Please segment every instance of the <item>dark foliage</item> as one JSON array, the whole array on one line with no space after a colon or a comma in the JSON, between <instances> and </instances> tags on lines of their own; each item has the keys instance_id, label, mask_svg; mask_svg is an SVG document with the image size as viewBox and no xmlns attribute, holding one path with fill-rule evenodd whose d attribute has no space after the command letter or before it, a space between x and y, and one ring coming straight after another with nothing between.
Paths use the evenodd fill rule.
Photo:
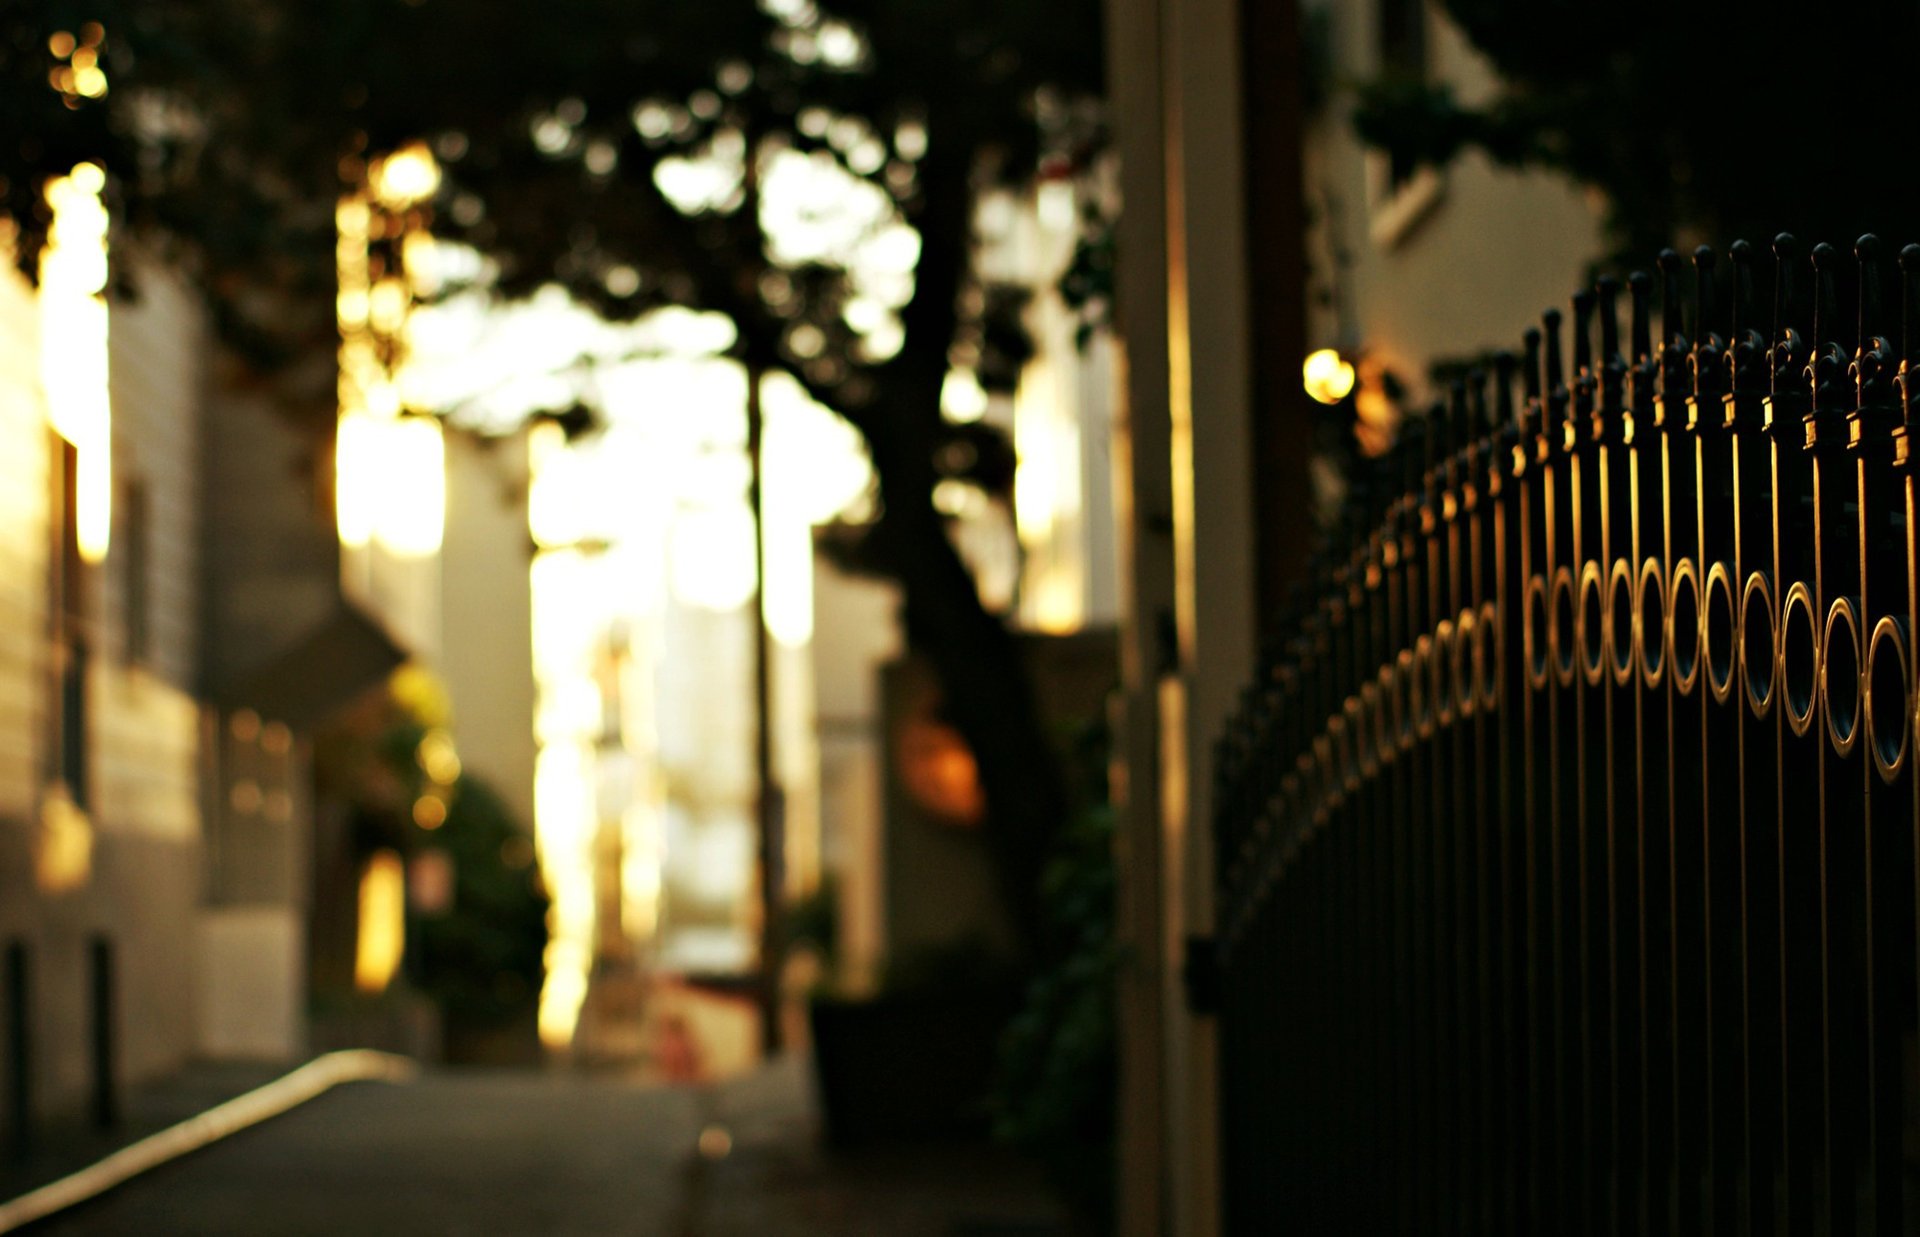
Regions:
<instances>
[{"instance_id":1,"label":"dark foliage","mask_svg":"<svg viewBox=\"0 0 1920 1237\"><path fill-rule=\"evenodd\" d=\"M903 586L908 638L937 664L954 719L978 755L1005 892L1029 931L1045 833L1067 814L1022 668L1001 618L986 612L931 500L943 454L961 435L939 415L939 393L955 349L989 365L1018 346L978 312L971 266L972 201L982 183L1030 178L1043 162L1086 157L1081 101L1099 92L1101 47L1096 0L1042 6L1011 0L841 0L827 13L808 0L760 5L748 0L555 0L533 7L501 0L95 0L34 0L0 17L0 109L25 137L0 144L0 208L17 228L19 261L29 272L46 223L39 184L88 157L109 170L111 203L126 230L199 274L228 342L283 376L287 402L324 436L332 421L332 373L310 361L332 355L333 203L367 158L417 138L432 142L448 178L431 207L435 233L475 245L493 262L507 297L555 283L615 319L672 303L726 313L739 327L735 356L758 370L784 369L858 428L871 448L883 514L859 557ZM750 151L785 145L852 168L845 145L805 117L848 118L887 146L881 166L859 174L883 187L922 238L911 298L898 310L906 341L892 357L865 357L844 318L845 273L815 264L781 268L769 255L748 176L737 197L682 211L658 187L661 162L737 139ZM103 23L100 63L113 84L104 99L68 99L49 88L52 33ZM816 326L825 346L794 349L796 323ZM901 148L901 125L925 132L923 154ZM852 34L856 57L825 54Z\"/></svg>"},{"instance_id":2,"label":"dark foliage","mask_svg":"<svg viewBox=\"0 0 1920 1237\"><path fill-rule=\"evenodd\" d=\"M1445 88L1387 76L1364 85L1354 120L1363 139L1417 161L1443 165L1467 149L1479 149L1500 165L1556 168L1605 193L1613 239L1623 252L1654 253L1680 235L1765 238L1787 229L1804 236L1849 238L1902 217L1920 190L1920 167L1899 154L1893 134L1920 100L1909 58L1920 28L1920 8L1893 0L1848 0L1815 9L1774 0L1734 6L1690 0L1677 3L1543 4L1512 0L1443 0L1442 6L1505 81L1505 92L1483 107L1466 107Z\"/></svg>"}]
</instances>

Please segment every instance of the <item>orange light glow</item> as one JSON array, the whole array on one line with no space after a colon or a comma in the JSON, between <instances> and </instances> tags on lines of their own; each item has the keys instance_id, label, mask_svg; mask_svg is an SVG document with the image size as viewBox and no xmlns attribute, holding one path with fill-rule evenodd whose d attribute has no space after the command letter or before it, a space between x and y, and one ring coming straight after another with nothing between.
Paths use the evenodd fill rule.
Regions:
<instances>
[{"instance_id":1,"label":"orange light glow","mask_svg":"<svg viewBox=\"0 0 1920 1237\"><path fill-rule=\"evenodd\" d=\"M908 725L901 734L898 751L900 773L908 793L922 807L948 823L970 826L978 823L985 813L985 799L976 759L963 738L952 727L923 718Z\"/></svg>"}]
</instances>

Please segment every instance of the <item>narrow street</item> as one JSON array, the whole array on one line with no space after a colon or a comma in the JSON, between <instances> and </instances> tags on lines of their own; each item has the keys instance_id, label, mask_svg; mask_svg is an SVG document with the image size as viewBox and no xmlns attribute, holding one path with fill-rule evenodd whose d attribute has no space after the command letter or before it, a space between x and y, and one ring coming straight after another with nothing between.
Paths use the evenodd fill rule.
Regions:
<instances>
[{"instance_id":1,"label":"narrow street","mask_svg":"<svg viewBox=\"0 0 1920 1237\"><path fill-rule=\"evenodd\" d=\"M712 1089L671 1088L564 1073L444 1072L403 1084L352 1083L27 1230L39 1234L257 1235L354 1234L659 1234L665 1237L917 1237L1019 1237L1067 1231L1036 1178L1023 1167L982 1148L901 1149L848 1161L817 1152L801 1062L789 1060Z\"/></svg>"}]
</instances>

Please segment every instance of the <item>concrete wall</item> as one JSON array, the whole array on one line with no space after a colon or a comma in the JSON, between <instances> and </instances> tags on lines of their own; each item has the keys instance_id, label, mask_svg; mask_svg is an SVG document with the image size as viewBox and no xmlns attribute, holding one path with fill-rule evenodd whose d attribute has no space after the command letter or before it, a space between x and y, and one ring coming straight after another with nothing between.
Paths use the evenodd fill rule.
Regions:
<instances>
[{"instance_id":1,"label":"concrete wall","mask_svg":"<svg viewBox=\"0 0 1920 1237\"><path fill-rule=\"evenodd\" d=\"M451 696L455 733L464 765L498 791L524 829L532 829L533 805L535 689L532 668L530 565L532 545L526 513L528 469L526 436L482 441L458 432L447 433L447 513L441 561L442 607L439 667Z\"/></svg>"}]
</instances>

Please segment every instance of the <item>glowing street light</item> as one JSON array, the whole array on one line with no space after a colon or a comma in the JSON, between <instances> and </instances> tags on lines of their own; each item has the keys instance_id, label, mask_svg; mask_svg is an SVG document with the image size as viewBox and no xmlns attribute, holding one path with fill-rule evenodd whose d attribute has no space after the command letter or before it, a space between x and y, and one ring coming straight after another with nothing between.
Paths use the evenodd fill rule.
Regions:
<instances>
[{"instance_id":1,"label":"glowing street light","mask_svg":"<svg viewBox=\"0 0 1920 1237\"><path fill-rule=\"evenodd\" d=\"M1318 350L1308 355L1303 364L1303 384L1308 395L1320 403L1330 405L1338 403L1352 391L1356 377L1354 366L1332 348Z\"/></svg>"},{"instance_id":2,"label":"glowing street light","mask_svg":"<svg viewBox=\"0 0 1920 1237\"><path fill-rule=\"evenodd\" d=\"M370 179L374 195L382 205L392 209L401 209L431 197L440 187L441 173L437 162L424 143L414 141L373 162Z\"/></svg>"}]
</instances>

